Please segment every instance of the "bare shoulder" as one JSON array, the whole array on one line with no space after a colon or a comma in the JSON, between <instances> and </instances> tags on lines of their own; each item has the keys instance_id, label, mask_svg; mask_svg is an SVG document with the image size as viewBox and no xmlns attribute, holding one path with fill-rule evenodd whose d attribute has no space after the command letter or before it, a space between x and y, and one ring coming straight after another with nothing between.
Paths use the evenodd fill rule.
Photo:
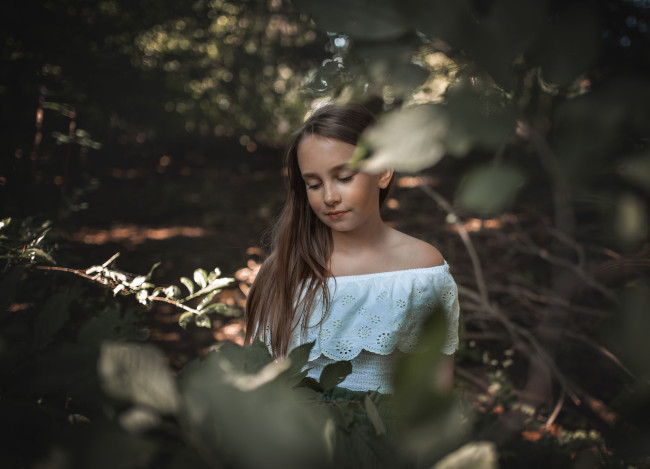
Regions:
<instances>
[{"instance_id":1,"label":"bare shoulder","mask_svg":"<svg viewBox=\"0 0 650 469\"><path fill-rule=\"evenodd\" d=\"M409 269L433 267L444 264L444 258L437 248L426 242L395 230L393 234L392 245L392 254L393 262L399 264L398 269Z\"/></svg>"}]
</instances>

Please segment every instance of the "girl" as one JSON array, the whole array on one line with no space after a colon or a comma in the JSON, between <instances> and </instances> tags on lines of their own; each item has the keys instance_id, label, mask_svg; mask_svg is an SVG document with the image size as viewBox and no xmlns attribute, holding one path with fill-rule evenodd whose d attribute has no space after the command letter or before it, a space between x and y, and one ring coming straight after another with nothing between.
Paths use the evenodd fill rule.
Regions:
<instances>
[{"instance_id":1,"label":"girl","mask_svg":"<svg viewBox=\"0 0 650 469\"><path fill-rule=\"evenodd\" d=\"M413 350L422 321L435 310L443 310L447 316L448 336L442 352L452 354L457 347L458 309L456 286L446 263L438 250L429 244L395 230L381 221L380 208L390 192L394 175L392 170L371 174L351 169L347 164L364 129L374 122L372 114L362 105L325 106L314 113L294 134L287 155L289 190L284 209L275 228L272 253L262 266L248 296L246 320L246 343L258 338L265 341L276 358L282 358L293 348L305 342L315 341L310 356L308 376L318 379L325 365L340 360L351 360L352 372L339 386L348 390L392 393L391 373L398 353ZM451 367L446 381L450 382Z\"/></svg>"}]
</instances>

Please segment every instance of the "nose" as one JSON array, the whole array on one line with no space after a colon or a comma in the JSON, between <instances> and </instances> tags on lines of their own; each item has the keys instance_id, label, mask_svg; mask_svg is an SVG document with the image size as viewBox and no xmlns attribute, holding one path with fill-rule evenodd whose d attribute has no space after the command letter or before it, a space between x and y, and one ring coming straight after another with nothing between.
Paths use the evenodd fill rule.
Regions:
<instances>
[{"instance_id":1,"label":"nose","mask_svg":"<svg viewBox=\"0 0 650 469\"><path fill-rule=\"evenodd\" d=\"M329 206L334 206L341 201L340 193L335 186L331 184L327 184L324 188L324 203Z\"/></svg>"}]
</instances>

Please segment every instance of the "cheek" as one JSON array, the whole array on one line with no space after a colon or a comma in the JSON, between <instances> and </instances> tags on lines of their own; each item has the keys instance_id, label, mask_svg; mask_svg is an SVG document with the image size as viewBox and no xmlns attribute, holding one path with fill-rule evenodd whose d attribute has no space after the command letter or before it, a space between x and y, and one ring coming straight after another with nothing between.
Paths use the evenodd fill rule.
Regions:
<instances>
[{"instance_id":1,"label":"cheek","mask_svg":"<svg viewBox=\"0 0 650 469\"><path fill-rule=\"evenodd\" d=\"M354 195L355 199L359 202L364 202L367 204L374 203L378 203L379 191L376 179L368 175L355 186L354 191Z\"/></svg>"},{"instance_id":2,"label":"cheek","mask_svg":"<svg viewBox=\"0 0 650 469\"><path fill-rule=\"evenodd\" d=\"M318 199L317 195L313 192L309 191L307 191L307 199L309 204L312 209L315 209L318 205Z\"/></svg>"}]
</instances>

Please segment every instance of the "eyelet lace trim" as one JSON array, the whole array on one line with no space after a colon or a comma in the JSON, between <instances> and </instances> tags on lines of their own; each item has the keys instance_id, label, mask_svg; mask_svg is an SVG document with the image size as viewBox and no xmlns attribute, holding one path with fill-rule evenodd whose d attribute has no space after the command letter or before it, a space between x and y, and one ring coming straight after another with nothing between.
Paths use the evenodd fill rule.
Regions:
<instances>
[{"instance_id":1,"label":"eyelet lace trim","mask_svg":"<svg viewBox=\"0 0 650 469\"><path fill-rule=\"evenodd\" d=\"M318 311L312 312L306 332L300 339L295 338L292 343L316 342L310 355L310 362L321 356L336 360L352 360L364 351L380 355L389 355L395 351L410 352L416 346L422 324L428 315L437 311L443 311L447 320L447 339L441 352L451 354L456 350L458 342L458 303L456 285L447 270L443 275L421 278L410 284L408 279L387 277L393 282L386 282L386 275L374 280L377 284L369 286L351 281L336 283L330 309L324 320Z\"/></svg>"}]
</instances>

